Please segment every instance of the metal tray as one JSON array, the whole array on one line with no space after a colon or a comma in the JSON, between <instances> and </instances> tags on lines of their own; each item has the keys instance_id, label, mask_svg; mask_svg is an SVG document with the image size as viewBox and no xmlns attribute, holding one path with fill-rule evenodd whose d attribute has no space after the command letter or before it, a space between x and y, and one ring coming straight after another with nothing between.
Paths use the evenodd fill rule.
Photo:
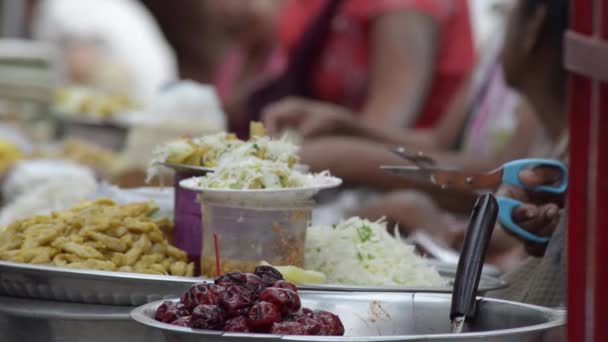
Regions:
<instances>
[{"instance_id":1,"label":"metal tray","mask_svg":"<svg viewBox=\"0 0 608 342\"><path fill-rule=\"evenodd\" d=\"M479 310L476 320L465 324L464 334L450 334L450 315L451 295L447 294L412 293L371 293L367 292L349 293L300 291L302 305L314 309L326 310L339 315L345 327L345 337L303 336L290 336L228 333L179 327L158 322L153 318L160 301L144 305L132 311L131 316L134 320L162 332L166 341L196 342L233 341L250 339L259 342L283 340L294 341L433 341L497 341L501 342L512 341L522 342L553 341L554 334L559 332L565 324L565 311L558 310L512 302L481 298L477 301Z\"/></svg>"},{"instance_id":2,"label":"metal tray","mask_svg":"<svg viewBox=\"0 0 608 342\"><path fill-rule=\"evenodd\" d=\"M159 332L141 325L130 319L129 314L133 307L123 306L94 305L7 297L0 296L0 341L21 342L55 342L78 341L96 342L117 341L142 342L160 342L164 340Z\"/></svg>"},{"instance_id":3,"label":"metal tray","mask_svg":"<svg viewBox=\"0 0 608 342\"><path fill-rule=\"evenodd\" d=\"M131 273L72 269L49 266L35 265L0 261L0 295L94 304L135 306L155 300L179 296L188 289L191 284L204 280L200 278L152 275Z\"/></svg>"},{"instance_id":4,"label":"metal tray","mask_svg":"<svg viewBox=\"0 0 608 342\"><path fill-rule=\"evenodd\" d=\"M167 276L130 273L72 269L49 266L35 265L0 261L0 295L94 304L137 306L148 302L165 298L178 297L193 284L212 280L204 278ZM357 291L380 292L416 292L451 293L455 272L451 266L446 269L437 266L438 272L448 280L448 286L415 288L409 287L379 287L321 284L317 285L307 284L298 287L304 290L329 291L327 290L348 292ZM478 292L481 296L488 291L506 287L506 282L490 276L482 275Z\"/></svg>"},{"instance_id":5,"label":"metal tray","mask_svg":"<svg viewBox=\"0 0 608 342\"><path fill-rule=\"evenodd\" d=\"M456 270L452 265L444 267L435 266L440 275L447 280L447 285L440 287L416 287L394 286L375 286L353 285L331 284L306 284L297 286L304 290L326 291L359 292L416 292L439 293L451 293L456 274ZM482 296L491 291L507 287L508 283L503 280L486 274L482 274L479 285L478 294Z\"/></svg>"}]
</instances>

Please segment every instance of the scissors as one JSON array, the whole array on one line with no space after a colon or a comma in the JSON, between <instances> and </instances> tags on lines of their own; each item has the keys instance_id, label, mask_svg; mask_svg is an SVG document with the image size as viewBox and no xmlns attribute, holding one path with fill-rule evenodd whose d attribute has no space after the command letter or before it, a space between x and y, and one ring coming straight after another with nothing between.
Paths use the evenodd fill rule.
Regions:
<instances>
[{"instance_id":1,"label":"scissors","mask_svg":"<svg viewBox=\"0 0 608 342\"><path fill-rule=\"evenodd\" d=\"M432 158L425 155L421 152L411 152L399 147L392 152L413 163L415 166L381 166L382 169L392 173L437 184L443 188L453 188L465 190L471 190L490 189L494 191L502 184L506 184L516 187L534 191L555 194L562 194L566 192L568 173L567 167L559 161L547 159L522 159L509 162L496 169L486 173L471 173L455 169L440 167ZM549 242L549 237L540 236L529 232L515 223L512 218L512 211L521 206L522 202L506 197L496 196L499 206L498 221L509 231L525 240L543 244ZM522 184L519 178L519 173L523 170L540 166L557 168L562 175L560 183L556 185L545 185L530 187Z\"/></svg>"}]
</instances>

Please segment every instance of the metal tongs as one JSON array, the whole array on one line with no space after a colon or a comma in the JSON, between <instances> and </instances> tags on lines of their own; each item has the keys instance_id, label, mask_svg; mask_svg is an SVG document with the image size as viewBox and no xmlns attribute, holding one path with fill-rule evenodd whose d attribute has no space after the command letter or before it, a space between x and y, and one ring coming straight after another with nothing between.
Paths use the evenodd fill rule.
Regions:
<instances>
[{"instance_id":1,"label":"metal tongs","mask_svg":"<svg viewBox=\"0 0 608 342\"><path fill-rule=\"evenodd\" d=\"M461 333L466 319L474 319L477 313L477 300L476 296L484 262L486 252L496 221L499 207L497 202L492 194L486 193L478 198L473 210L466 233L464 244L459 260L454 284L450 314L450 318L452 323L451 328L452 333Z\"/></svg>"},{"instance_id":2,"label":"metal tongs","mask_svg":"<svg viewBox=\"0 0 608 342\"><path fill-rule=\"evenodd\" d=\"M497 190L501 184L508 184L520 188L525 188L533 191L557 194L563 194L567 188L567 167L559 161L547 159L522 159L509 162L496 169L486 173L471 173L456 169L450 169L442 167L437 167L438 163L421 152L410 152L402 148L396 148L393 152L408 161L412 162L415 166L381 166L382 169L392 173L411 178L431 182L445 188L452 188L464 190ZM533 234L516 224L512 219L512 211L524 203L510 198L498 196L497 200L499 205L499 221L503 227L524 240L539 243L547 243L550 238ZM519 179L519 174L522 170L539 166L557 168L561 174L560 184L554 185L543 185L530 188L521 183Z\"/></svg>"}]
</instances>

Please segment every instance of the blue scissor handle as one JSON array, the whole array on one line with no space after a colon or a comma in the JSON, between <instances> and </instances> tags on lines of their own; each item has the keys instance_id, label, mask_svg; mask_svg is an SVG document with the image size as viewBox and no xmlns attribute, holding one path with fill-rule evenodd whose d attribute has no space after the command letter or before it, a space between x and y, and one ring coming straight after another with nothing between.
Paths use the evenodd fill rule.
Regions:
<instances>
[{"instance_id":1,"label":"blue scissor handle","mask_svg":"<svg viewBox=\"0 0 608 342\"><path fill-rule=\"evenodd\" d=\"M504 228L523 239L529 241L543 244L548 242L550 238L549 237L539 236L529 232L515 223L512 218L512 212L524 203L510 198L499 196L496 197L499 207L498 220Z\"/></svg>"},{"instance_id":2,"label":"blue scissor handle","mask_svg":"<svg viewBox=\"0 0 608 342\"><path fill-rule=\"evenodd\" d=\"M556 194L561 194L566 191L568 183L568 171L566 166L562 163L556 160L544 159L522 159L508 162L503 165L503 171L502 182L505 184L509 184L521 188L529 189L534 191L551 193ZM532 166L546 166L558 168L561 171L562 175L561 183L557 186L547 185L536 186L531 188L522 184L519 178L519 175L522 170Z\"/></svg>"}]
</instances>

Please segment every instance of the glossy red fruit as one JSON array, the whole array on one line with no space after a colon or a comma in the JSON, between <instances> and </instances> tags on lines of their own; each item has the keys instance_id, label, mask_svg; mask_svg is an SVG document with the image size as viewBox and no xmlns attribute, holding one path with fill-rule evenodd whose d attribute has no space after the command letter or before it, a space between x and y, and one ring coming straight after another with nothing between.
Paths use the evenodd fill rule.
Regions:
<instances>
[{"instance_id":1,"label":"glossy red fruit","mask_svg":"<svg viewBox=\"0 0 608 342\"><path fill-rule=\"evenodd\" d=\"M307 331L303 325L297 322L280 322L278 323L274 323L271 328L270 333L280 335L307 335Z\"/></svg>"},{"instance_id":2,"label":"glossy red fruit","mask_svg":"<svg viewBox=\"0 0 608 342\"><path fill-rule=\"evenodd\" d=\"M252 306L255 301L254 297L248 290L243 287L235 285L233 285L226 288L222 294L219 303L221 307L226 313L227 317L230 318L238 316L243 315L243 309L246 309ZM245 310L245 315L249 310Z\"/></svg>"},{"instance_id":3,"label":"glossy red fruit","mask_svg":"<svg viewBox=\"0 0 608 342\"><path fill-rule=\"evenodd\" d=\"M279 280L282 280L283 278L282 274L279 271L274 268L270 266L259 266L255 268L254 274L261 278L264 283L266 286L270 286Z\"/></svg>"},{"instance_id":4,"label":"glossy red fruit","mask_svg":"<svg viewBox=\"0 0 608 342\"><path fill-rule=\"evenodd\" d=\"M223 293L225 289L224 287L212 284L201 283L191 286L189 290L181 296L180 301L184 305L189 308L192 309L198 305L217 305L219 302L221 293Z\"/></svg>"},{"instance_id":5,"label":"glossy red fruit","mask_svg":"<svg viewBox=\"0 0 608 342\"><path fill-rule=\"evenodd\" d=\"M260 295L260 300L272 303L278 307L282 314L295 313L300 309L301 305L300 299L297 293L291 290L282 288L270 287L263 291Z\"/></svg>"},{"instance_id":6,"label":"glossy red fruit","mask_svg":"<svg viewBox=\"0 0 608 342\"><path fill-rule=\"evenodd\" d=\"M239 316L226 321L223 331L228 332L246 333L250 332L249 321L247 317Z\"/></svg>"},{"instance_id":7,"label":"glossy red fruit","mask_svg":"<svg viewBox=\"0 0 608 342\"><path fill-rule=\"evenodd\" d=\"M171 323L180 318L185 316L189 316L190 312L183 304L179 303L175 303L168 301L166 301L159 306L155 314L155 319L164 323Z\"/></svg>"},{"instance_id":8,"label":"glossy red fruit","mask_svg":"<svg viewBox=\"0 0 608 342\"><path fill-rule=\"evenodd\" d=\"M249 325L253 328L261 332L268 331L273 323L280 322L282 318L281 312L274 304L262 301L256 304L251 307L248 313Z\"/></svg>"},{"instance_id":9,"label":"glossy red fruit","mask_svg":"<svg viewBox=\"0 0 608 342\"><path fill-rule=\"evenodd\" d=\"M242 286L243 286L256 295L257 295L267 287L266 285L260 277L252 273L244 273L246 281Z\"/></svg>"},{"instance_id":10,"label":"glossy red fruit","mask_svg":"<svg viewBox=\"0 0 608 342\"><path fill-rule=\"evenodd\" d=\"M344 335L344 327L339 317L336 315L326 311L320 310L315 310L313 313L313 319L317 321L321 324L321 329L318 335L327 335L340 336Z\"/></svg>"},{"instance_id":11,"label":"glossy red fruit","mask_svg":"<svg viewBox=\"0 0 608 342\"><path fill-rule=\"evenodd\" d=\"M191 327L191 316L183 316L185 317L181 317L170 324L183 327Z\"/></svg>"},{"instance_id":12,"label":"glossy red fruit","mask_svg":"<svg viewBox=\"0 0 608 342\"><path fill-rule=\"evenodd\" d=\"M217 306L213 305L199 305L195 307L192 313L191 324L192 328L214 330L222 330L225 322L225 315L223 311Z\"/></svg>"},{"instance_id":13,"label":"glossy red fruit","mask_svg":"<svg viewBox=\"0 0 608 342\"><path fill-rule=\"evenodd\" d=\"M291 290L297 293L298 291L296 285L293 284L284 280L280 280L276 282L271 286L271 287L287 289Z\"/></svg>"},{"instance_id":14,"label":"glossy red fruit","mask_svg":"<svg viewBox=\"0 0 608 342\"><path fill-rule=\"evenodd\" d=\"M300 315L304 317L312 318L314 313L313 310L310 309L305 307L302 307L300 311Z\"/></svg>"},{"instance_id":15,"label":"glossy red fruit","mask_svg":"<svg viewBox=\"0 0 608 342\"><path fill-rule=\"evenodd\" d=\"M215 284L218 285L226 287L234 285L239 285L241 286L247 282L247 277L244 273L240 272L233 272L222 275L215 279Z\"/></svg>"},{"instance_id":16,"label":"glossy red fruit","mask_svg":"<svg viewBox=\"0 0 608 342\"><path fill-rule=\"evenodd\" d=\"M306 329L307 335L318 335L321 330L322 326L321 323L314 319L306 317L301 317L295 320L299 323Z\"/></svg>"}]
</instances>

